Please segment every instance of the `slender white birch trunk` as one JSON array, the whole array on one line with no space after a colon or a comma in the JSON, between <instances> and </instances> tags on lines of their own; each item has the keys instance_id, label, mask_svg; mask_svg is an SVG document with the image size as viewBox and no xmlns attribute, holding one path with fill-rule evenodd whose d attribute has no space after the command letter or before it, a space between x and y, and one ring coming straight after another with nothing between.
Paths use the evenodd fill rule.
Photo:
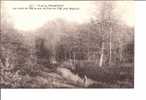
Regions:
<instances>
[{"instance_id":1,"label":"slender white birch trunk","mask_svg":"<svg viewBox=\"0 0 146 100\"><path fill-rule=\"evenodd\" d=\"M104 42L102 43L101 54L99 63L99 67L102 67L103 63L104 51Z\"/></svg>"}]
</instances>

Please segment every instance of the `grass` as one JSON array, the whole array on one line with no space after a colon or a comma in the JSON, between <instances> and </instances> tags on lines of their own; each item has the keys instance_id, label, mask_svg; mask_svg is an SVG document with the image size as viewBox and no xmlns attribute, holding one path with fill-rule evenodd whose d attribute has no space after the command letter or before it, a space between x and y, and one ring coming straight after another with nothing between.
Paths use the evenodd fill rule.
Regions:
<instances>
[{"instance_id":1,"label":"grass","mask_svg":"<svg viewBox=\"0 0 146 100\"><path fill-rule=\"evenodd\" d=\"M78 74L81 78L82 80L85 75L86 75L88 79L94 80L96 83L90 85L86 88L133 88L134 86L134 68L133 64L124 64L108 66L99 67L98 65L92 62L83 61L79 61L74 65L72 65L71 68L74 66L75 67L72 74L69 74L74 76ZM76 83L75 83L69 79L63 77L61 74L57 73L57 69L56 71L55 69L61 66L65 67L66 65L63 66L62 64L58 64L54 66L52 66L47 68L42 66L40 67L39 67L38 71L34 70L28 70L26 74L18 73L17 77L20 78L15 84L10 81L14 80L11 78L7 85L3 83L1 84L1 88L80 88L85 87L80 84ZM12 71L10 74L15 77L15 75ZM68 64L66 68L70 68ZM8 78L10 77L8 76L4 76ZM70 77L72 77L71 75Z\"/></svg>"},{"instance_id":2,"label":"grass","mask_svg":"<svg viewBox=\"0 0 146 100\"><path fill-rule=\"evenodd\" d=\"M133 88L134 86L134 68L133 64L122 64L118 65L108 66L99 67L98 65L88 62L83 62L85 63L80 64L77 66L76 66L77 68L77 72L75 73L79 73L80 76L84 76L85 75L89 78L93 79L93 80L97 81L97 84L94 84L88 87L108 88Z\"/></svg>"}]
</instances>

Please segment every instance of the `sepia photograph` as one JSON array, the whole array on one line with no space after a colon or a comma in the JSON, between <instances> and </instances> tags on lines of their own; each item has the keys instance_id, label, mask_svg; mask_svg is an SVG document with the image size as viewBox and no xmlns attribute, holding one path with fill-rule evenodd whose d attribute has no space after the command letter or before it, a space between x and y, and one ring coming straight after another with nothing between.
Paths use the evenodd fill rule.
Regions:
<instances>
[{"instance_id":1,"label":"sepia photograph","mask_svg":"<svg viewBox=\"0 0 146 100\"><path fill-rule=\"evenodd\" d=\"M2 0L0 4L1 9L0 30L0 88L2 89L9 88L7 89L20 88L66 88L72 88L76 89L81 88L90 88L94 89L103 88L134 88L134 65L135 27L135 1L74 1L6 1Z\"/></svg>"}]
</instances>

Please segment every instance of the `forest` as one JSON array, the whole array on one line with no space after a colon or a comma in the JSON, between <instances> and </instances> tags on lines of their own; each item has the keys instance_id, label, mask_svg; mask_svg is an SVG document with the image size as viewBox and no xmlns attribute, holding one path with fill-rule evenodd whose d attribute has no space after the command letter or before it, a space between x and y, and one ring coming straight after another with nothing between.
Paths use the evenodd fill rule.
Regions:
<instances>
[{"instance_id":1,"label":"forest","mask_svg":"<svg viewBox=\"0 0 146 100\"><path fill-rule=\"evenodd\" d=\"M0 87L3 88L133 88L134 86L134 27L132 27L120 22L116 16L114 16L113 12L114 6L110 4L106 5L107 6L103 6L97 19L91 19L88 23L80 24L74 23L70 23L61 19L53 20L55 21L46 22L46 24L33 32L22 32L15 29L12 24L9 23L5 20L1 20L0 39Z\"/></svg>"}]
</instances>

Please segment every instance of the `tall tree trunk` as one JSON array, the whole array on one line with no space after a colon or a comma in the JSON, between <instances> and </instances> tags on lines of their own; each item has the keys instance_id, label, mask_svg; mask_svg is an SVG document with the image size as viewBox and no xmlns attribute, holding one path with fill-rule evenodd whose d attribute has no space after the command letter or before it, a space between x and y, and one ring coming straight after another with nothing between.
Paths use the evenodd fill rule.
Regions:
<instances>
[{"instance_id":1,"label":"tall tree trunk","mask_svg":"<svg viewBox=\"0 0 146 100\"><path fill-rule=\"evenodd\" d=\"M76 56L74 51L73 53L73 59L75 65Z\"/></svg>"},{"instance_id":2,"label":"tall tree trunk","mask_svg":"<svg viewBox=\"0 0 146 100\"><path fill-rule=\"evenodd\" d=\"M87 43L87 49L88 61L90 61L90 43L89 45L90 41L89 36L89 31L87 35L88 37L88 41L87 39L88 43L87 41L88 45Z\"/></svg>"},{"instance_id":3,"label":"tall tree trunk","mask_svg":"<svg viewBox=\"0 0 146 100\"><path fill-rule=\"evenodd\" d=\"M68 60L67 59L67 56L65 55L67 55L65 51L64 52L64 61Z\"/></svg>"},{"instance_id":4,"label":"tall tree trunk","mask_svg":"<svg viewBox=\"0 0 146 100\"><path fill-rule=\"evenodd\" d=\"M88 57L88 61L90 61L90 53L89 46L87 52Z\"/></svg>"},{"instance_id":5,"label":"tall tree trunk","mask_svg":"<svg viewBox=\"0 0 146 100\"><path fill-rule=\"evenodd\" d=\"M119 52L119 62L122 62L122 57L123 59L122 53L123 49L122 51L122 45L120 41Z\"/></svg>"},{"instance_id":6,"label":"tall tree trunk","mask_svg":"<svg viewBox=\"0 0 146 100\"><path fill-rule=\"evenodd\" d=\"M112 37L111 39L112 28L110 28L109 41L109 65L111 65L112 59L112 41L111 43Z\"/></svg>"},{"instance_id":7,"label":"tall tree trunk","mask_svg":"<svg viewBox=\"0 0 146 100\"><path fill-rule=\"evenodd\" d=\"M100 58L99 65L99 67L102 67L103 63L104 51L104 43L103 41L102 45Z\"/></svg>"},{"instance_id":8,"label":"tall tree trunk","mask_svg":"<svg viewBox=\"0 0 146 100\"><path fill-rule=\"evenodd\" d=\"M96 59L95 63L98 65L98 61L99 63L98 59L97 52L94 54Z\"/></svg>"}]
</instances>

